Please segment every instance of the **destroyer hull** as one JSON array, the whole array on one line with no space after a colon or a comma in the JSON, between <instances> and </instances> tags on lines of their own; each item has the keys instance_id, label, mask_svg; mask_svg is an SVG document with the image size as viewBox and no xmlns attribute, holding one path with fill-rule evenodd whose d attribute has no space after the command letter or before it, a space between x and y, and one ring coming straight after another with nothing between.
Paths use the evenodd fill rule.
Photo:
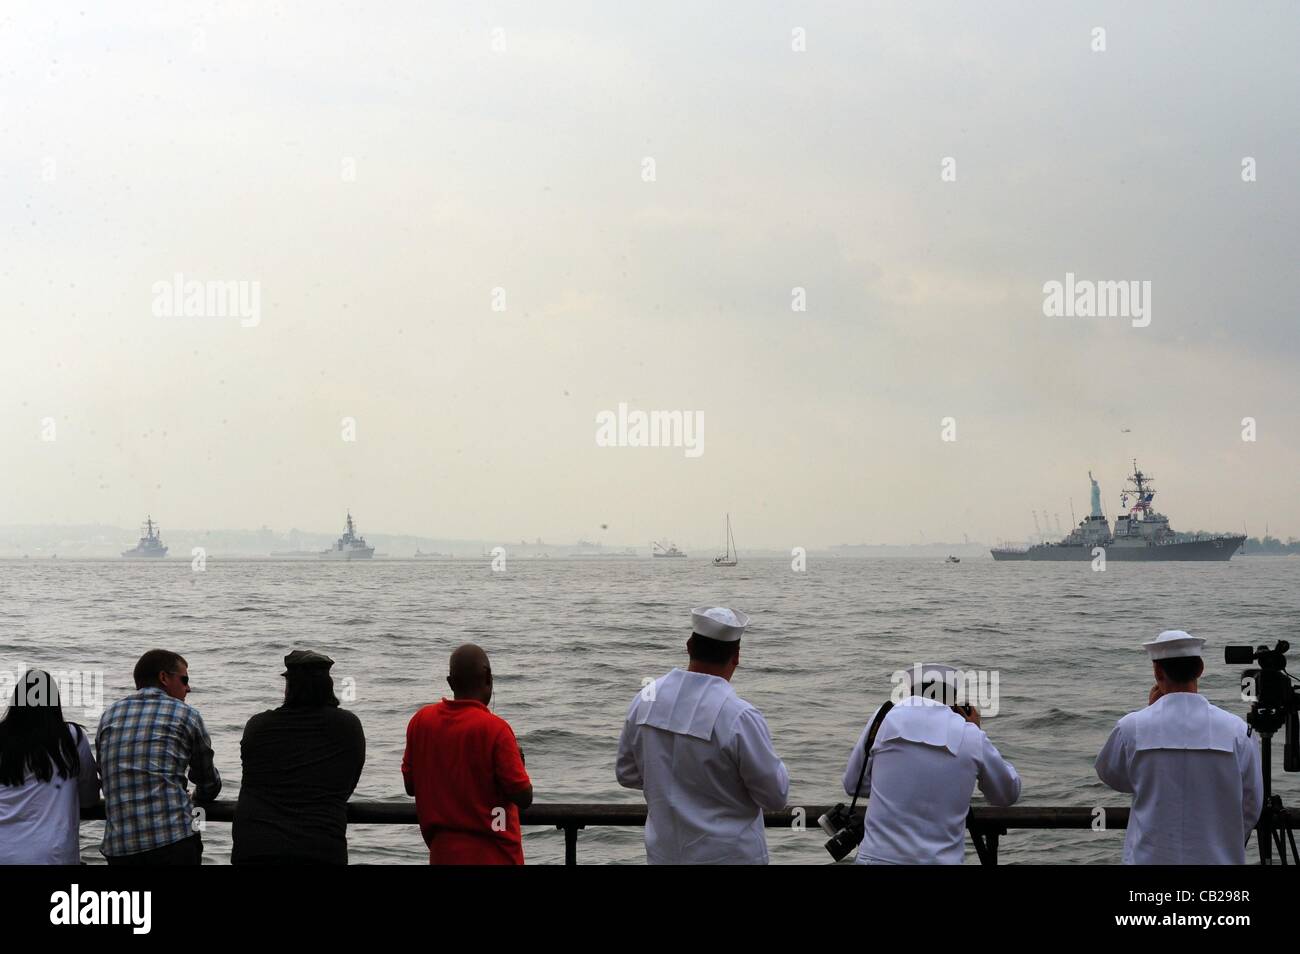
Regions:
<instances>
[{"instance_id":1,"label":"destroyer hull","mask_svg":"<svg viewBox=\"0 0 1300 954\"><path fill-rule=\"evenodd\" d=\"M364 548L366 549L343 550L331 550L320 553L320 558L324 560L368 560L372 558L374 553L374 548Z\"/></svg>"},{"instance_id":2,"label":"destroyer hull","mask_svg":"<svg viewBox=\"0 0 1300 954\"><path fill-rule=\"evenodd\" d=\"M122 558L129 559L159 559L167 557L167 547L156 550L135 550L123 551L121 554Z\"/></svg>"},{"instance_id":3,"label":"destroyer hull","mask_svg":"<svg viewBox=\"0 0 1300 954\"><path fill-rule=\"evenodd\" d=\"M1104 550L1106 561L1228 561L1245 541L1245 536L1229 536L1220 538L1153 545L1111 544L1099 547ZM1050 544L1031 547L1027 550L995 549L990 551L995 561L1089 561L1093 559L1093 546Z\"/></svg>"}]
</instances>

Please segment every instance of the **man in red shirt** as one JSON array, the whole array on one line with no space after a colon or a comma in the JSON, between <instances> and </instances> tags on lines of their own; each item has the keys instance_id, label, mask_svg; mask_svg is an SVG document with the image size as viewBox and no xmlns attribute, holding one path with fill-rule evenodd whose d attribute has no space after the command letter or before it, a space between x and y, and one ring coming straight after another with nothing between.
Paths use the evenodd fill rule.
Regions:
<instances>
[{"instance_id":1,"label":"man in red shirt","mask_svg":"<svg viewBox=\"0 0 1300 954\"><path fill-rule=\"evenodd\" d=\"M408 724L402 770L406 793L415 797L420 828L430 852L430 864L524 864L518 811L532 804L533 792L514 733L509 724L486 708L492 696L492 675L487 654L477 645L467 644L455 649L450 658L448 682L455 698L422 707Z\"/></svg>"}]
</instances>

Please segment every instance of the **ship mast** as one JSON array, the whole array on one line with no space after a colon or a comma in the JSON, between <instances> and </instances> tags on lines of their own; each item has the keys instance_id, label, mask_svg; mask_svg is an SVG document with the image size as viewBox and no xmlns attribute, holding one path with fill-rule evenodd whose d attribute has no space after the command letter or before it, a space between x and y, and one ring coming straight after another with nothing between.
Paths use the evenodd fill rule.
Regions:
<instances>
[{"instance_id":1,"label":"ship mast","mask_svg":"<svg viewBox=\"0 0 1300 954\"><path fill-rule=\"evenodd\" d=\"M1127 481L1134 485L1137 500L1129 512L1140 511L1145 514L1150 512L1152 508L1152 503L1155 493L1155 488L1151 485L1152 477L1142 472L1138 466L1135 458L1133 462L1134 474Z\"/></svg>"}]
</instances>

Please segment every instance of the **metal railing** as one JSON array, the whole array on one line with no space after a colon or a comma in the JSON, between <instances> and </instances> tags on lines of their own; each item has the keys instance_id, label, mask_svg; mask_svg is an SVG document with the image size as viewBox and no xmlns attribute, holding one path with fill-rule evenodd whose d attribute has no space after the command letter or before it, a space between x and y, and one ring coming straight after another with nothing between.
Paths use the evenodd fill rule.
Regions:
<instances>
[{"instance_id":1,"label":"metal railing","mask_svg":"<svg viewBox=\"0 0 1300 954\"><path fill-rule=\"evenodd\" d=\"M966 823L981 863L996 864L1000 837L1012 830L1089 829L1123 830L1127 827L1130 809L1126 807L1105 807L1103 816L1094 808L1024 806L1007 808L973 807ZM553 803L533 806L519 814L522 827L553 827L564 832L566 865L576 865L578 832L587 827L644 827L648 811L642 803ZM418 825L414 802L351 801L348 805L348 824ZM817 819L833 806L807 805L763 813L766 828L817 829ZM220 800L202 805L206 822L234 822L235 801ZM1290 830L1300 829L1300 809L1284 809L1278 817L1278 823ZM104 803L82 808L82 821L104 820ZM855 810L860 815L866 811L863 805Z\"/></svg>"}]
</instances>

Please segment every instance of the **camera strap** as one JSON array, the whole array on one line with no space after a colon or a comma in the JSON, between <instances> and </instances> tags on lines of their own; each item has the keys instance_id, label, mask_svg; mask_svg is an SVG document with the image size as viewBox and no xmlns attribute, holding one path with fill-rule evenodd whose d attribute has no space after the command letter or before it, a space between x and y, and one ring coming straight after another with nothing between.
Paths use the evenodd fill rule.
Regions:
<instances>
[{"instance_id":1,"label":"camera strap","mask_svg":"<svg viewBox=\"0 0 1300 954\"><path fill-rule=\"evenodd\" d=\"M871 725L864 744L864 754L862 766L849 809L851 813L859 797L862 784L865 777L865 772L878 731L885 717L893 706L892 700L888 700L882 704Z\"/></svg>"}]
</instances>

